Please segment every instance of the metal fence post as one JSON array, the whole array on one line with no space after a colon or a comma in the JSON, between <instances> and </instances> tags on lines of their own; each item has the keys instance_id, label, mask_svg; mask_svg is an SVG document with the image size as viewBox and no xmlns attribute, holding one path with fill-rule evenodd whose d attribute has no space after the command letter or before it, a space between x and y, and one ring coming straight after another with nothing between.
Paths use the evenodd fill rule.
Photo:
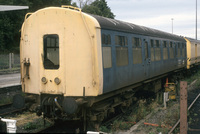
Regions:
<instances>
[{"instance_id":1,"label":"metal fence post","mask_svg":"<svg viewBox=\"0 0 200 134\"><path fill-rule=\"evenodd\" d=\"M13 54L9 53L9 69L13 68L12 67L12 55Z\"/></svg>"},{"instance_id":2,"label":"metal fence post","mask_svg":"<svg viewBox=\"0 0 200 134\"><path fill-rule=\"evenodd\" d=\"M14 68L14 53L12 53L12 68Z\"/></svg>"}]
</instances>

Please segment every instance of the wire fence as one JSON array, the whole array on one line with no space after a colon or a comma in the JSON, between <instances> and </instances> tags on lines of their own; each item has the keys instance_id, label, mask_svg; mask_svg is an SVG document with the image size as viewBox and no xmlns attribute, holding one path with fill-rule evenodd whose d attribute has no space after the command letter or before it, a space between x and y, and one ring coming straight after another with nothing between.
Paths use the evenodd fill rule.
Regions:
<instances>
[{"instance_id":1,"label":"wire fence","mask_svg":"<svg viewBox=\"0 0 200 134\"><path fill-rule=\"evenodd\" d=\"M0 71L13 70L20 70L20 55L18 54L10 53L8 54L0 54Z\"/></svg>"}]
</instances>

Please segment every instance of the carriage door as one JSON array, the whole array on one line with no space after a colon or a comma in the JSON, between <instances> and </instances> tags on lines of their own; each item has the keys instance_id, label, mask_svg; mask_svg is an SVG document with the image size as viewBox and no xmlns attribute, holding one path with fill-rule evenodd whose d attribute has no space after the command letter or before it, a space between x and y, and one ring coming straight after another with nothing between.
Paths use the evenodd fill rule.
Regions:
<instances>
[{"instance_id":1,"label":"carriage door","mask_svg":"<svg viewBox=\"0 0 200 134\"><path fill-rule=\"evenodd\" d=\"M148 41L146 40L144 40L144 67L145 73L144 71L145 75L145 78L149 78L150 76L150 67L151 64L150 53L149 49L150 50L148 43Z\"/></svg>"}]
</instances>

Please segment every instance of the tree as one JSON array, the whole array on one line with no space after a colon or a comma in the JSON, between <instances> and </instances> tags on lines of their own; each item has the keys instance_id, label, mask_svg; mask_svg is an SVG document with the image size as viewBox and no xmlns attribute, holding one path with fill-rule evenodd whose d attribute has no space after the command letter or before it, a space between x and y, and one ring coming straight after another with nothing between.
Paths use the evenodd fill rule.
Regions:
<instances>
[{"instance_id":1,"label":"tree","mask_svg":"<svg viewBox=\"0 0 200 134\"><path fill-rule=\"evenodd\" d=\"M77 0L78 3L80 8L82 8L86 5L87 5L91 4L92 0Z\"/></svg>"},{"instance_id":2,"label":"tree","mask_svg":"<svg viewBox=\"0 0 200 134\"><path fill-rule=\"evenodd\" d=\"M0 52L19 52L20 35L21 33L19 32L21 28L22 24L24 20L24 17L27 12L34 12L39 9L51 6L55 6L59 7L62 5L71 5L71 0L0 0L0 5L14 5L25 6L29 6L29 9L27 10L20 10L12 11L0 12Z\"/></svg>"},{"instance_id":3,"label":"tree","mask_svg":"<svg viewBox=\"0 0 200 134\"><path fill-rule=\"evenodd\" d=\"M105 17L114 19L115 16L111 11L110 7L108 7L107 2L104 0L96 0L89 5L85 5L82 9L83 12L90 13L96 15L103 16Z\"/></svg>"},{"instance_id":4,"label":"tree","mask_svg":"<svg viewBox=\"0 0 200 134\"><path fill-rule=\"evenodd\" d=\"M71 5L71 0L27 0L31 2L29 6L30 6L30 11L33 12L43 8L52 6L61 7L61 5Z\"/></svg>"}]
</instances>

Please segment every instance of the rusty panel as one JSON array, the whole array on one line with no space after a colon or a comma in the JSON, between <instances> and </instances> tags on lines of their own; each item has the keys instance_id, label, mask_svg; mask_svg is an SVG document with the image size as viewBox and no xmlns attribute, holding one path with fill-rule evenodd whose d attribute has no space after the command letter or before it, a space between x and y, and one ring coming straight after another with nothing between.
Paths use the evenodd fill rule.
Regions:
<instances>
[{"instance_id":1,"label":"rusty panel","mask_svg":"<svg viewBox=\"0 0 200 134\"><path fill-rule=\"evenodd\" d=\"M181 81L180 84L180 134L187 134L187 82L185 81Z\"/></svg>"}]
</instances>

